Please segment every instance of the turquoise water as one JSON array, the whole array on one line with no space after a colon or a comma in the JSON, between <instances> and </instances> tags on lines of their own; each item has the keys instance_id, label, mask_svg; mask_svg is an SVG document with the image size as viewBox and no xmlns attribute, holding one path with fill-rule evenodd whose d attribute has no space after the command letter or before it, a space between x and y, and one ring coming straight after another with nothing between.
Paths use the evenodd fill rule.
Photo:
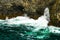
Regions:
<instances>
[{"instance_id":1,"label":"turquoise water","mask_svg":"<svg viewBox=\"0 0 60 40\"><path fill-rule=\"evenodd\" d=\"M8 20L0 20L0 40L60 40L60 28L54 27L54 26L47 26L48 27L40 26L41 25L35 26L36 24L33 23L29 24L29 23L26 23L26 24L15 24L15 23L12 23L12 22L15 22L11 20L12 22L11 22L12 24L9 24ZM40 29L36 31L33 31L39 27ZM20 22L19 20L16 20ZM40 24L38 23L38 24ZM15 19L14 19L15 20ZM33 24L33 25L32 25ZM35 27L34 26L35 26ZM41 28L42 27L42 28ZM44 28L43 27L44 27Z\"/></svg>"},{"instance_id":2,"label":"turquoise water","mask_svg":"<svg viewBox=\"0 0 60 40\"><path fill-rule=\"evenodd\" d=\"M56 34L56 33L52 33L52 32L50 32L49 28L41 29L39 31L33 32L34 29L35 29L33 26L26 26L26 25L22 25L21 23L20 25L7 25L7 24L0 24L0 40L60 40L60 35L59 35L60 33L58 33ZM58 35L57 35L58 34Z\"/></svg>"}]
</instances>

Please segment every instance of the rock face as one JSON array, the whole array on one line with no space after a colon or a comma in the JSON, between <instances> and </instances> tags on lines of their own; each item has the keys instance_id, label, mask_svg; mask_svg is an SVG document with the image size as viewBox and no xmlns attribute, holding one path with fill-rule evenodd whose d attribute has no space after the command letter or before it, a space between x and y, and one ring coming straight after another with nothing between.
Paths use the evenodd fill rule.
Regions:
<instances>
[{"instance_id":1,"label":"rock face","mask_svg":"<svg viewBox=\"0 0 60 40\"><path fill-rule=\"evenodd\" d=\"M60 0L56 0L54 4L55 5L52 5L50 9L52 10L50 10L51 20L52 24L56 26L60 26Z\"/></svg>"},{"instance_id":2,"label":"rock face","mask_svg":"<svg viewBox=\"0 0 60 40\"><path fill-rule=\"evenodd\" d=\"M50 17L51 21L49 24L50 25L60 26L60 0L0 0L0 18L4 18L3 19L7 16L9 16L9 18L19 16L24 14L25 13L30 17L36 19L40 16L43 15L44 11L44 10L47 6L48 8L49 6L50 12L51 19ZM20 6L21 6L22 6L21 8ZM19 6L20 8L19 10Z\"/></svg>"}]
</instances>

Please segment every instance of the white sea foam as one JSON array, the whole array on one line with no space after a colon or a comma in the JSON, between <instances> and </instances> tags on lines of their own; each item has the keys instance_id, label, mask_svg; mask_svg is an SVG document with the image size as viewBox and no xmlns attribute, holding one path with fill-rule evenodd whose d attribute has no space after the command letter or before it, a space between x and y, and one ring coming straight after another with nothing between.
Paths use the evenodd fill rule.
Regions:
<instances>
[{"instance_id":1,"label":"white sea foam","mask_svg":"<svg viewBox=\"0 0 60 40\"><path fill-rule=\"evenodd\" d=\"M6 18L6 20L0 20L0 22L3 22L4 21L4 23L7 23L8 25L15 24L17 25L17 24L25 24L25 25L30 25L36 28L33 31L38 31L38 30L43 28L43 29L48 27L52 33L60 33L60 31L59 30L60 30L60 28L58 28L54 26L48 26L48 24L50 20L50 14L49 14L49 9L47 8L44 10L44 14L38 18L37 20L35 20L26 16L25 18L24 16L18 16L19 17L11 18L11 19L7 19L8 17ZM59 30L58 30L59 29Z\"/></svg>"}]
</instances>

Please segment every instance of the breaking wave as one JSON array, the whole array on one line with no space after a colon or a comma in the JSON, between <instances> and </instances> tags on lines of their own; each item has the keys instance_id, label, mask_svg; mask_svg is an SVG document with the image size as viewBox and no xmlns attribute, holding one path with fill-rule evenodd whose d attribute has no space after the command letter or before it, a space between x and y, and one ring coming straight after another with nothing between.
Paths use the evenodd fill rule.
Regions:
<instances>
[{"instance_id":1,"label":"breaking wave","mask_svg":"<svg viewBox=\"0 0 60 40\"><path fill-rule=\"evenodd\" d=\"M7 19L7 20L0 20L0 40L60 40L59 36L60 37L60 28L57 27L54 27L54 26L49 26L47 25L48 24L48 21L45 20L43 17L43 16L39 17L37 20L31 19L27 17L22 17L21 15L20 17L12 18L11 19ZM44 23L44 21L46 22ZM42 20L39 19L42 19ZM44 20L42 21L42 20Z\"/></svg>"},{"instance_id":2,"label":"breaking wave","mask_svg":"<svg viewBox=\"0 0 60 40\"><path fill-rule=\"evenodd\" d=\"M32 18L20 16L14 18L8 19L8 18L7 16L6 20L1 20L0 18L0 40L60 40L60 28L53 26L48 26L49 20L50 22L49 17L49 12L48 8L47 8L44 13L45 14L41 16L36 20L32 19Z\"/></svg>"}]
</instances>

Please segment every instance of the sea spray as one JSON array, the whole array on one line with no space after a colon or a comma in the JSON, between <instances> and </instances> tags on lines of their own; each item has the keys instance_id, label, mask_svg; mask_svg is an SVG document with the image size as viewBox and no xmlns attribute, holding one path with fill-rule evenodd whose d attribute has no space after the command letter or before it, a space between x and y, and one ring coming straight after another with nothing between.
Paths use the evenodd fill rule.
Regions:
<instances>
[{"instance_id":1,"label":"sea spray","mask_svg":"<svg viewBox=\"0 0 60 40\"><path fill-rule=\"evenodd\" d=\"M28 17L20 16L6 20L0 20L0 40L60 40L60 28L53 26L48 26L49 20L48 21L49 17L49 9L47 8L44 10L47 11L43 13L45 14L41 16L36 20L32 19ZM46 17L46 15L47 15L47 16Z\"/></svg>"}]
</instances>

